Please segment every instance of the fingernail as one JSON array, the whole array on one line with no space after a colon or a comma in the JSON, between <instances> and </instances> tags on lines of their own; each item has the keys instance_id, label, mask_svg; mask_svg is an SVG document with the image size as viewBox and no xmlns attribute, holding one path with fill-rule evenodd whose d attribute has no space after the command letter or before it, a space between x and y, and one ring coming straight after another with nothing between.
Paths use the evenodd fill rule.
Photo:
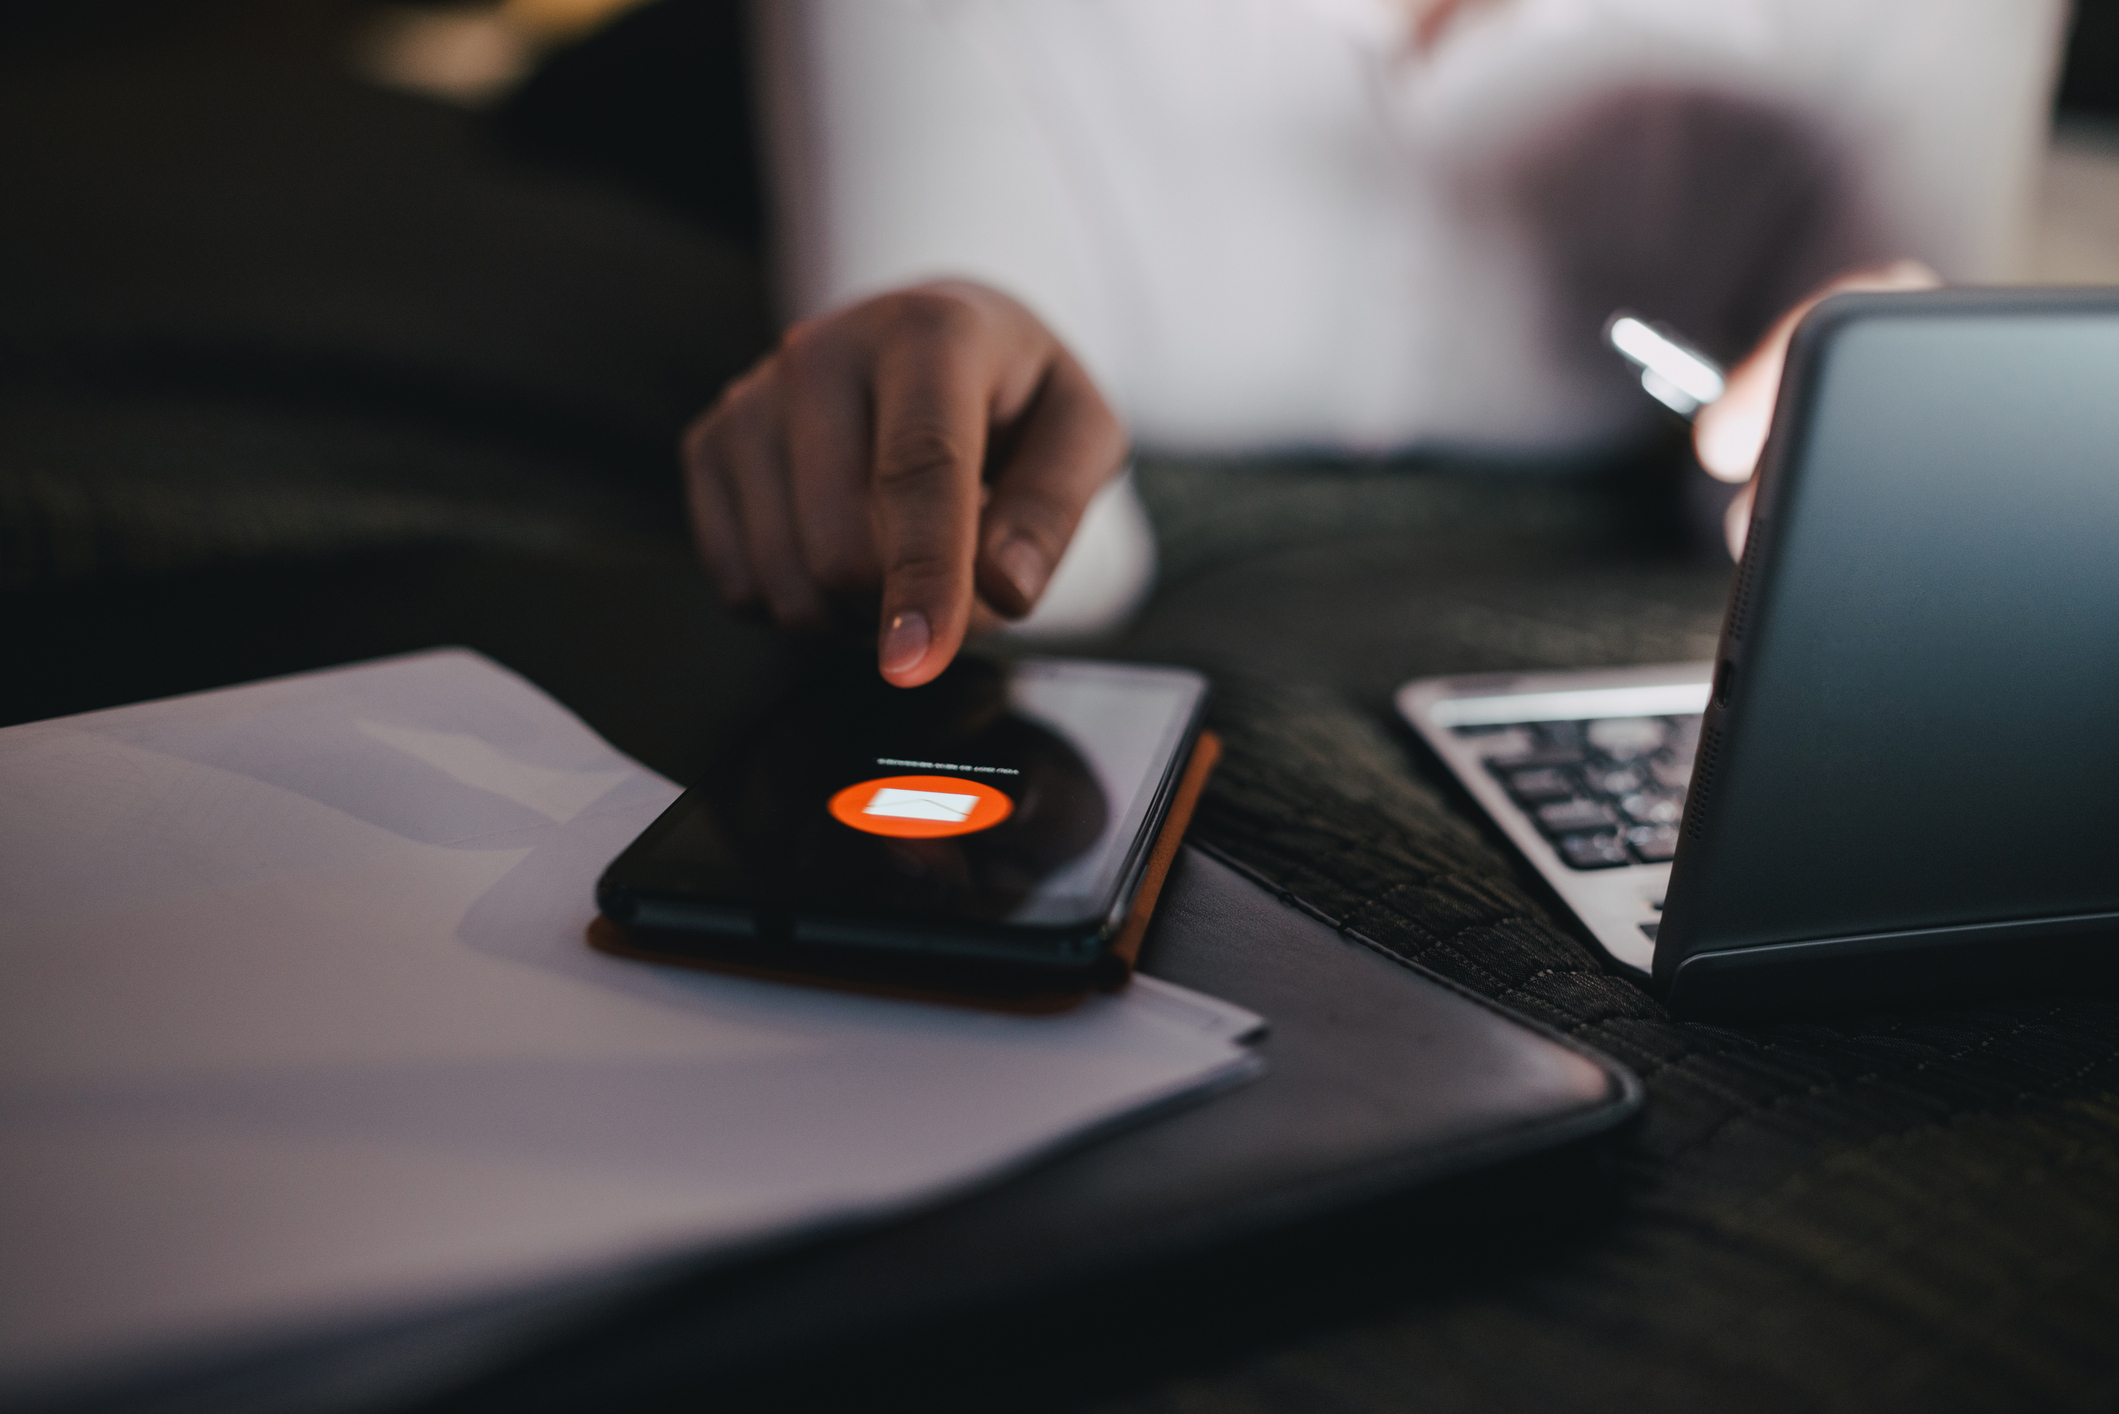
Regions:
<instances>
[{"instance_id":1,"label":"fingernail","mask_svg":"<svg viewBox=\"0 0 2119 1414\"><path fill-rule=\"evenodd\" d=\"M1032 542L1022 537L1012 537L995 552L995 563L1027 604L1034 604L1045 586L1050 573L1043 552Z\"/></svg>"},{"instance_id":2,"label":"fingernail","mask_svg":"<svg viewBox=\"0 0 2119 1414\"><path fill-rule=\"evenodd\" d=\"M882 636L879 653L880 667L885 674L904 672L914 667L925 657L931 641L931 629L927 615L917 610L906 610L891 617Z\"/></svg>"}]
</instances>

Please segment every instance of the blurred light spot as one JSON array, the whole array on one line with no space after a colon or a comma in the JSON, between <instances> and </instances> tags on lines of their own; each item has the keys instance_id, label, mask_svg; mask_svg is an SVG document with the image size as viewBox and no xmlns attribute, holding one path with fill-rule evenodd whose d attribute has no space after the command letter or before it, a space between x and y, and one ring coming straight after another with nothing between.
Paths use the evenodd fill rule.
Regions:
<instances>
[{"instance_id":1,"label":"blurred light spot","mask_svg":"<svg viewBox=\"0 0 2119 1414\"><path fill-rule=\"evenodd\" d=\"M595 30L642 0L503 0L497 3L431 8L388 6L375 9L352 55L356 71L378 84L465 107L481 107L498 101L524 79L547 51Z\"/></svg>"},{"instance_id":2,"label":"blurred light spot","mask_svg":"<svg viewBox=\"0 0 2119 1414\"><path fill-rule=\"evenodd\" d=\"M1683 416L1691 416L1699 408L1720 398L1726 386L1722 372L1716 364L1671 336L1633 316L1621 314L1611 319L1605 335L1612 346L1641 370L1641 383L1648 393Z\"/></svg>"}]
</instances>

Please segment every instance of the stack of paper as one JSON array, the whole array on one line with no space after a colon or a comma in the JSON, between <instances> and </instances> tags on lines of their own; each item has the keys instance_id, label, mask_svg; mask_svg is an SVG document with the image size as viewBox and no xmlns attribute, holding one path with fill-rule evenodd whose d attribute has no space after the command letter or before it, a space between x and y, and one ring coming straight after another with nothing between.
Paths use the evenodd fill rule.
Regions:
<instances>
[{"instance_id":1,"label":"stack of paper","mask_svg":"<svg viewBox=\"0 0 2119 1414\"><path fill-rule=\"evenodd\" d=\"M990 1178L1119 1117L1254 1072L1248 1012L1147 979L1058 1017L1010 1016L655 968L594 953L583 942L595 876L678 793L521 680L469 652L442 652L0 731L0 1400L337 1340L609 1279L664 1259L744 1250L788 1235L903 1211Z\"/></svg>"}]
</instances>

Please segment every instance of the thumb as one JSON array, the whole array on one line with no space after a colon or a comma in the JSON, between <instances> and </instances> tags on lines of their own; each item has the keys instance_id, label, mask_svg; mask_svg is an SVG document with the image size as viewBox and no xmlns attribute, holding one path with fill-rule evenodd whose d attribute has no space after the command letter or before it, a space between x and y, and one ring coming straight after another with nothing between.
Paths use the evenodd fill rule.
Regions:
<instances>
[{"instance_id":1,"label":"thumb","mask_svg":"<svg viewBox=\"0 0 2119 1414\"><path fill-rule=\"evenodd\" d=\"M1022 617L1035 606L1074 533L1086 505L1123 462L1126 443L1124 431L1080 366L1062 353L1018 426L1010 456L994 475L980 533L980 549L974 575L982 598L1008 617Z\"/></svg>"},{"instance_id":2,"label":"thumb","mask_svg":"<svg viewBox=\"0 0 2119 1414\"><path fill-rule=\"evenodd\" d=\"M1701 411L1694 426L1694 448L1701 466L1719 480L1743 483L1753 475L1771 424L1788 347L1799 321L1820 301L1841 293L1909 291L1939 287L1943 281L1935 271L1917 260L1903 260L1891 264L1852 272L1819 289L1786 313L1729 376L1723 396Z\"/></svg>"}]
</instances>

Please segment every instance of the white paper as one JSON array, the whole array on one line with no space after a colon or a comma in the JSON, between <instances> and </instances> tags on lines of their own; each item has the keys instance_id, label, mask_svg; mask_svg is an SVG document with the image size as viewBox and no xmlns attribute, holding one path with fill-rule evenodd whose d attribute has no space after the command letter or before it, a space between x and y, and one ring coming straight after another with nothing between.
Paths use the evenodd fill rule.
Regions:
<instances>
[{"instance_id":1,"label":"white paper","mask_svg":"<svg viewBox=\"0 0 2119 1414\"><path fill-rule=\"evenodd\" d=\"M455 650L0 730L0 1390L216 1346L357 1330L364 1323L907 1208L991 1177L1117 1117L1256 1070L1240 1041L1259 1021L1240 1009L1147 979L1058 1017L1017 1017L659 968L593 953L584 943L596 874L673 798L677 788L614 752L557 704L487 660Z\"/></svg>"}]
</instances>

